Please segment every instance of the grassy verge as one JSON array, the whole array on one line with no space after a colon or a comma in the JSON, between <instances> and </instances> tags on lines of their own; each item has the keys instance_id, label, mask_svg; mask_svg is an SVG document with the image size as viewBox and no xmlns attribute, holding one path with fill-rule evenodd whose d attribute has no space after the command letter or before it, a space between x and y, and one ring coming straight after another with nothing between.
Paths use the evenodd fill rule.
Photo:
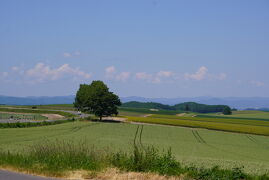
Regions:
<instances>
[{"instance_id":1,"label":"grassy verge","mask_svg":"<svg viewBox=\"0 0 269 180\"><path fill-rule=\"evenodd\" d=\"M17 169L20 171L26 171L32 173L60 177L65 176L65 174L71 171L79 170L94 171L99 172L107 168L117 168L123 171L132 172L149 172L167 176L180 176L189 179L213 180L217 179L221 180L246 179L264 180L269 178L269 175L254 176L245 174L240 168L228 169L221 169L218 167L208 168L198 168L194 166L184 166L175 159L171 150L161 152L152 146L143 146L140 142L139 138L137 138L138 141L134 143L132 151L128 152L112 152L107 149L103 150L99 150L84 143L67 142L63 141L47 142L40 144L36 144L23 152L17 153L11 153L7 151L0 151L0 167L12 167Z\"/></svg>"},{"instance_id":2,"label":"grassy verge","mask_svg":"<svg viewBox=\"0 0 269 180\"><path fill-rule=\"evenodd\" d=\"M227 131L232 132L247 133L251 134L264 135L268 136L269 134L269 127L267 126L259 126L242 124L238 124L215 122L206 121L192 120L188 118L190 117L186 117L179 119L158 118L146 117L127 117L129 121L145 123L160 124L166 125L181 126L188 127L203 128L215 130Z\"/></svg>"},{"instance_id":3,"label":"grassy verge","mask_svg":"<svg viewBox=\"0 0 269 180\"><path fill-rule=\"evenodd\" d=\"M17 120L25 119L30 120L44 120L48 119L48 118L39 114L22 114L6 113L0 112L0 120L3 119L9 119L11 118Z\"/></svg>"},{"instance_id":4,"label":"grassy verge","mask_svg":"<svg viewBox=\"0 0 269 180\"><path fill-rule=\"evenodd\" d=\"M75 115L73 114L61 111L57 111L43 110L28 109L10 108L0 108L0 111L3 112L8 112L23 113L30 113L45 114L57 114L70 118L75 117Z\"/></svg>"},{"instance_id":5,"label":"grassy verge","mask_svg":"<svg viewBox=\"0 0 269 180\"><path fill-rule=\"evenodd\" d=\"M62 120L50 121L34 122L24 122L8 123L0 123L0 128L20 128L33 127L42 126L53 125L60 124L68 122L72 122L75 120L73 119L69 119L67 120Z\"/></svg>"}]
</instances>

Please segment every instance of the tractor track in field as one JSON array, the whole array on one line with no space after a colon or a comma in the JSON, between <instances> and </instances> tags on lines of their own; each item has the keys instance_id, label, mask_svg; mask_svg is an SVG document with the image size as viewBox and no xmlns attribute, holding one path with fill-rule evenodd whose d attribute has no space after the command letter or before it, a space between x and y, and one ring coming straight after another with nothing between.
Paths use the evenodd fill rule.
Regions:
<instances>
[{"instance_id":1,"label":"tractor track in field","mask_svg":"<svg viewBox=\"0 0 269 180\"><path fill-rule=\"evenodd\" d=\"M251 141L257 144L259 144L257 140L253 137L249 135L246 135L247 138Z\"/></svg>"},{"instance_id":2,"label":"tractor track in field","mask_svg":"<svg viewBox=\"0 0 269 180\"><path fill-rule=\"evenodd\" d=\"M267 150L269 149L269 146L265 146L267 145L261 143L258 141L257 140L257 139L250 135L246 135L247 139L248 139L252 142L258 145Z\"/></svg>"},{"instance_id":3,"label":"tractor track in field","mask_svg":"<svg viewBox=\"0 0 269 180\"><path fill-rule=\"evenodd\" d=\"M73 133L74 133L82 129L90 126L95 126L100 124L98 123L91 123L91 124L84 126L80 126L72 127L70 131Z\"/></svg>"},{"instance_id":4,"label":"tractor track in field","mask_svg":"<svg viewBox=\"0 0 269 180\"><path fill-rule=\"evenodd\" d=\"M197 141L197 142L206 144L206 142L200 135L197 130L192 130L192 133L193 135Z\"/></svg>"},{"instance_id":5,"label":"tractor track in field","mask_svg":"<svg viewBox=\"0 0 269 180\"><path fill-rule=\"evenodd\" d=\"M202 137L197 130L192 129L192 133L198 143L204 144L211 148L212 148L216 150L224 152L230 154L236 154L237 156L246 157L244 158L248 157L249 159L249 157L250 156L246 156L239 153L227 150L222 149L217 147L213 145L211 145L207 143L206 142ZM254 136L252 140L259 144L255 138L254 140ZM256 160L256 158L252 157L250 157L251 158Z\"/></svg>"}]
</instances>

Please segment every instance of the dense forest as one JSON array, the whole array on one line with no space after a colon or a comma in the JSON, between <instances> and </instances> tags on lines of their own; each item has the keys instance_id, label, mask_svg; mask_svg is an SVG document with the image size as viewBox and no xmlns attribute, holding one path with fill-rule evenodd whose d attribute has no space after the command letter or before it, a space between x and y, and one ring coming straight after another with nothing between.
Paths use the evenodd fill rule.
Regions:
<instances>
[{"instance_id":1,"label":"dense forest","mask_svg":"<svg viewBox=\"0 0 269 180\"><path fill-rule=\"evenodd\" d=\"M201 104L193 102L188 102L177 104L173 106L165 105L160 103L148 102L140 102L133 101L129 102L123 103L121 107L136 108L156 109L169 110L188 111L193 112L204 113L219 112L223 112L224 109L228 107L229 106L223 105L211 105Z\"/></svg>"}]
</instances>

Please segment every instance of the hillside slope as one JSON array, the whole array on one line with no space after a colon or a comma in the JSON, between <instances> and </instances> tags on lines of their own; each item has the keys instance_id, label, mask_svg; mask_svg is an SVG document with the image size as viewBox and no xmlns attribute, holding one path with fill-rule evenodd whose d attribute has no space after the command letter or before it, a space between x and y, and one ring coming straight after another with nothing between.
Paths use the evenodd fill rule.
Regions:
<instances>
[{"instance_id":1,"label":"hillside slope","mask_svg":"<svg viewBox=\"0 0 269 180\"><path fill-rule=\"evenodd\" d=\"M225 105L209 105L201 104L193 102L188 102L177 104L173 106L161 104L161 103L148 102L144 102L130 101L132 102L123 103L121 107L136 108L154 109L169 110L188 111L196 112L201 113L221 112L222 112L225 107L228 107Z\"/></svg>"}]
</instances>

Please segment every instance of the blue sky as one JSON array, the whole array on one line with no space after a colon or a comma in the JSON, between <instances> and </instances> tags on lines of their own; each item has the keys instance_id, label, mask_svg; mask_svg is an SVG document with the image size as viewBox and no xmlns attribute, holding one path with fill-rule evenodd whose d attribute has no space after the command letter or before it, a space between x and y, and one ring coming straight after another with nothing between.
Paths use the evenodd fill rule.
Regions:
<instances>
[{"instance_id":1,"label":"blue sky","mask_svg":"<svg viewBox=\"0 0 269 180\"><path fill-rule=\"evenodd\" d=\"M171 97L215 96L219 97L230 96L269 96L269 1L265 0L256 1L250 0L201 1L157 0L110 0L72 0L23 0L2 0L0 4L0 94L15 96L50 96L75 94L80 83L89 83L93 80L104 80L112 91L121 96Z\"/></svg>"}]
</instances>

